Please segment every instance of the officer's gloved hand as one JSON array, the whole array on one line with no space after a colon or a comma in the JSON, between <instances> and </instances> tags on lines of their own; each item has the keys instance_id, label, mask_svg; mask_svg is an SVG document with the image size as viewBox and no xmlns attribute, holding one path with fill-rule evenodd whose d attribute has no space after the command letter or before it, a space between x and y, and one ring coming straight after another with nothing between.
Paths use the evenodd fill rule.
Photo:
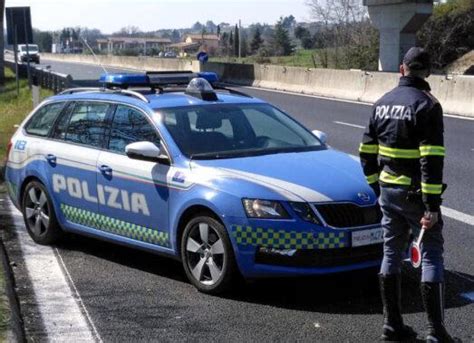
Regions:
<instances>
[{"instance_id":1,"label":"officer's gloved hand","mask_svg":"<svg viewBox=\"0 0 474 343\"><path fill-rule=\"evenodd\" d=\"M420 221L421 226L422 224L422 229L430 229L439 221L438 212L432 212L426 211Z\"/></svg>"},{"instance_id":2,"label":"officer's gloved hand","mask_svg":"<svg viewBox=\"0 0 474 343\"><path fill-rule=\"evenodd\" d=\"M375 183L370 185L374 192L377 198L380 196L380 185L377 183Z\"/></svg>"}]
</instances>

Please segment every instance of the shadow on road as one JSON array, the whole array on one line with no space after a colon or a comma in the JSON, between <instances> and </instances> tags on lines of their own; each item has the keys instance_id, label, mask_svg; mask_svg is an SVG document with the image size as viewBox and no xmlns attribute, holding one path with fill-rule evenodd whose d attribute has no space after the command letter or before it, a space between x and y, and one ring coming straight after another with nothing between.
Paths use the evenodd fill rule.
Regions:
<instances>
[{"instance_id":1,"label":"shadow on road","mask_svg":"<svg viewBox=\"0 0 474 343\"><path fill-rule=\"evenodd\" d=\"M378 287L377 272L375 268L369 270L314 277L278 278L255 280L246 283L240 282L232 292L219 296L227 299L296 310L325 313L358 314L376 314L381 313L381 304ZM110 243L75 235L72 235L57 248L78 251L132 268L182 282L188 283L180 262L167 258ZM447 308L456 308L471 304L467 299L462 298L459 294L474 290L472 276L456 272L446 271ZM418 313L424 311L420 299L419 282L419 274L407 265L403 273L403 308L405 313Z\"/></svg>"},{"instance_id":2,"label":"shadow on road","mask_svg":"<svg viewBox=\"0 0 474 343\"><path fill-rule=\"evenodd\" d=\"M381 305L378 288L376 269L369 270L314 277L273 279L256 280L246 283L239 283L233 291L219 297L225 299L309 312L351 314L381 314ZM60 250L77 251L121 265L127 268L135 269L180 282L188 283L180 262L172 259L94 239L71 234L62 242L56 246ZM447 308L454 308L466 306L471 303L459 294L474 291L474 284L472 276L456 272L446 271L447 287ZM420 300L419 283L419 275L410 267L406 267L403 274L403 308L405 313L418 313L424 311ZM14 240L16 236L10 228L14 227L11 214L6 211L0 211L0 230L4 239Z\"/></svg>"}]
</instances>

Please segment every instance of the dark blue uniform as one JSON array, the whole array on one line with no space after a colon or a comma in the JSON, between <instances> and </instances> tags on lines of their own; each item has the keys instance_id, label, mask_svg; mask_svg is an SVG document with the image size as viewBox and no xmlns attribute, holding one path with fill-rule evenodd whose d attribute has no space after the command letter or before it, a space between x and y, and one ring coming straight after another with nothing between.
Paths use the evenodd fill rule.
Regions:
<instances>
[{"instance_id":1,"label":"dark blue uniform","mask_svg":"<svg viewBox=\"0 0 474 343\"><path fill-rule=\"evenodd\" d=\"M379 200L383 214L382 225L384 229L384 258L381 270L382 275L399 274L403 255L409 243L410 232L417 234L420 227L420 221L425 211L440 212L441 196L443 189L443 163L445 152L443 137L443 117L441 105L430 93L429 84L421 78L411 77L402 77L398 87L387 93L374 105L372 115L360 148L361 162L368 182L374 189L376 193L382 193ZM443 252L442 219L436 225L425 233L422 244L422 282L443 282Z\"/></svg>"}]
</instances>

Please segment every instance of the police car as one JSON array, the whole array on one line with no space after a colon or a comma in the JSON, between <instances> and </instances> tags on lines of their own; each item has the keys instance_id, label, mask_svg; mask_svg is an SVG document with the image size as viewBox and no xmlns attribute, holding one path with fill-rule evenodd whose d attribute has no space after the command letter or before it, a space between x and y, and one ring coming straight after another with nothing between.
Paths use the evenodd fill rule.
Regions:
<instances>
[{"instance_id":1,"label":"police car","mask_svg":"<svg viewBox=\"0 0 474 343\"><path fill-rule=\"evenodd\" d=\"M380 214L375 195L367 184L358 161L343 153L328 147L322 132L311 132L282 111L263 101L239 92L220 87L215 73L176 73L108 74L101 78L104 87L71 89L47 99L27 117L8 145L6 180L11 200L22 211L30 237L39 244L53 244L66 232L72 232L180 259L189 280L201 291L214 294L226 290L238 276L250 278L323 274L368 268L378 265L382 256Z\"/></svg>"}]
</instances>

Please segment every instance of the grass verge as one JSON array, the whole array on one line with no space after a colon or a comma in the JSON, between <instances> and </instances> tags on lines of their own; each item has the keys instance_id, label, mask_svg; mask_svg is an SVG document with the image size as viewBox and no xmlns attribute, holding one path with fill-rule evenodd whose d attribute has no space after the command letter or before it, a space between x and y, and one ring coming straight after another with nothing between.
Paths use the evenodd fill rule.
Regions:
<instances>
[{"instance_id":1,"label":"grass verge","mask_svg":"<svg viewBox=\"0 0 474 343\"><path fill-rule=\"evenodd\" d=\"M28 87L27 80L20 79L20 93L18 98L16 92L16 83L14 73L8 69L5 69L5 74L6 80L4 87L0 89L0 163L3 162L6 150L6 146L10 138L15 131L14 125L21 123L26 116L30 113L33 108L33 105L31 93ZM44 98L53 95L52 91L41 89L41 98Z\"/></svg>"}]
</instances>

